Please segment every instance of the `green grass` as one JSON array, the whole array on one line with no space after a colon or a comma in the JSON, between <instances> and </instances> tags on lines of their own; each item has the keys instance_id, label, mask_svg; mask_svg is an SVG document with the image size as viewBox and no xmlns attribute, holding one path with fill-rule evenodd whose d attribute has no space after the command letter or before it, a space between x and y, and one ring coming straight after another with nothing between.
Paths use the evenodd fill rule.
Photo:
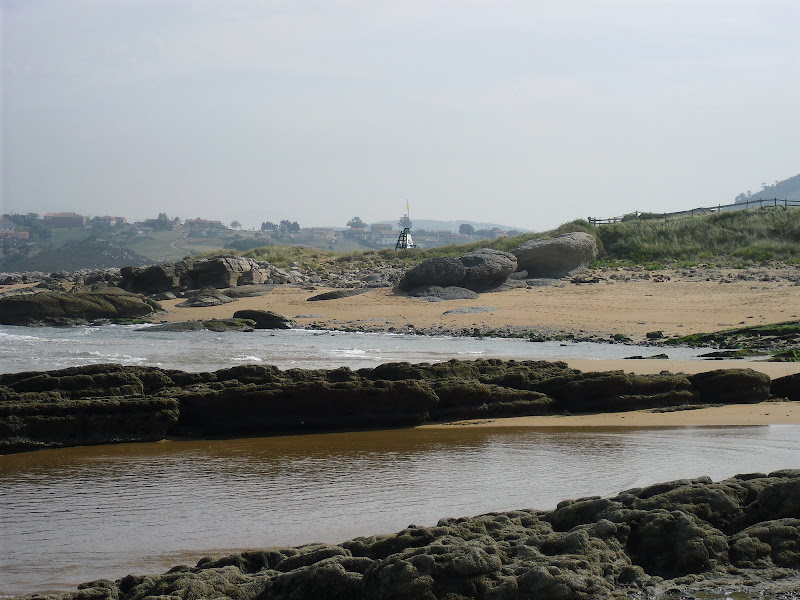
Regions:
<instances>
[{"instance_id":1,"label":"green grass","mask_svg":"<svg viewBox=\"0 0 800 600\"><path fill-rule=\"evenodd\" d=\"M179 231L166 231L162 232L155 232L146 236L138 237L124 243L124 245L139 254L153 260L161 262L179 260L188 254L186 250L174 247L171 244L178 241L183 237L183 233Z\"/></svg>"},{"instance_id":2,"label":"green grass","mask_svg":"<svg viewBox=\"0 0 800 600\"><path fill-rule=\"evenodd\" d=\"M775 260L796 261L800 258L800 208L783 209L770 207L756 210L731 211L665 221L656 219L632 218L614 224L602 225L596 228L597 236L602 240L605 253L597 265L609 264L613 261L626 264L671 263L690 264L699 262L743 266Z\"/></svg>"},{"instance_id":3,"label":"green grass","mask_svg":"<svg viewBox=\"0 0 800 600\"><path fill-rule=\"evenodd\" d=\"M51 231L51 242L54 247L58 248L69 242L76 241L81 241L87 239L93 235L93 233L90 229L76 228L53 228Z\"/></svg>"}]
</instances>

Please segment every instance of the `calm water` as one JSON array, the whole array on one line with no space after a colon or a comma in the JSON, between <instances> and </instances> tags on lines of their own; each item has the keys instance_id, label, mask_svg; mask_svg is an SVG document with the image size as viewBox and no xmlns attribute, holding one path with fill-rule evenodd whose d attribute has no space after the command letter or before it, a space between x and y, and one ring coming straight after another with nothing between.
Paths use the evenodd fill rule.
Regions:
<instances>
[{"instance_id":1,"label":"calm water","mask_svg":"<svg viewBox=\"0 0 800 600\"><path fill-rule=\"evenodd\" d=\"M677 478L707 475L719 480L738 473L800 467L800 426L643 429L502 429L400 430L194 442L168 441L150 444L89 447L0 456L0 594L66 589L98 577L118 578L128 573L162 572L174 564L192 563L205 554L219 554L241 548L299 544L315 541L339 542L358 535L396 531L409 524L432 525L440 518L519 508L553 508L560 499L598 494L609 495L624 489Z\"/></svg>"},{"instance_id":2,"label":"calm water","mask_svg":"<svg viewBox=\"0 0 800 600\"><path fill-rule=\"evenodd\" d=\"M129 365L149 365L193 371L214 370L247 363L274 364L281 368L331 368L346 366L353 368L372 367L390 361L433 362L455 358L471 359L485 357L525 360L583 358L622 358L634 355L648 356L664 352L674 359L692 359L708 350L701 349L641 347L616 344L588 343L530 342L518 339L481 339L458 337L433 337L393 334L374 334L294 330L214 333L209 331L177 333L136 331L136 326L73 327L66 328L0 326L0 373L54 369L98 363L112 362Z\"/></svg>"}]
</instances>

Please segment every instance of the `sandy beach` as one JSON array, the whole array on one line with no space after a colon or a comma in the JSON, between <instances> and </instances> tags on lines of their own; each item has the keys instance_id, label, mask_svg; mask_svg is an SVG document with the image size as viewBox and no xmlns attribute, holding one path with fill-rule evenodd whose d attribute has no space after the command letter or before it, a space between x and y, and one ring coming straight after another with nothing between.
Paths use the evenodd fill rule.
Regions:
<instances>
[{"instance_id":1,"label":"sandy beach","mask_svg":"<svg viewBox=\"0 0 800 600\"><path fill-rule=\"evenodd\" d=\"M307 302L308 298L329 290L279 286L264 296L239 299L232 303L206 308L177 308L182 299L161 302L169 313L156 317L156 321L168 322L215 318L229 318L239 309L271 310L294 319L301 325L337 329L360 326L367 330L460 329L494 329L506 326L521 327L535 331L539 328L606 337L620 333L641 341L647 332L662 331L666 336L715 331L739 326L779 322L800 318L800 287L780 282L735 281L723 284L716 281L697 281L675 280L657 283L651 280L638 280L621 283L577 284L568 283L563 287L542 287L481 294L478 299L431 302L398 294L387 288L378 288L356 296L334 300ZM444 314L450 311L489 307L487 312Z\"/></svg>"}]
</instances>

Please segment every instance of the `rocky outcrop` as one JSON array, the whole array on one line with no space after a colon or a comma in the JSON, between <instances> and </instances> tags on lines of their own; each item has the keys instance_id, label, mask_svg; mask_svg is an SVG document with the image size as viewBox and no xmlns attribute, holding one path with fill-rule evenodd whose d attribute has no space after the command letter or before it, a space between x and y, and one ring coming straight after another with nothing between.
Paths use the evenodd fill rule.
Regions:
<instances>
[{"instance_id":1,"label":"rocky outcrop","mask_svg":"<svg viewBox=\"0 0 800 600\"><path fill-rule=\"evenodd\" d=\"M405 273L398 284L398 289L406 291L425 286L456 287L466 288L477 292L489 290L504 282L517 268L517 260L512 254L492 249L482 248L454 258L444 257L427 259Z\"/></svg>"},{"instance_id":2,"label":"rocky outcrop","mask_svg":"<svg viewBox=\"0 0 800 600\"><path fill-rule=\"evenodd\" d=\"M149 295L165 292L172 292L188 287L190 266L185 260L176 262L142 267L127 266L121 269L121 280L118 286L131 292Z\"/></svg>"},{"instance_id":3,"label":"rocky outcrop","mask_svg":"<svg viewBox=\"0 0 800 600\"><path fill-rule=\"evenodd\" d=\"M558 278L566 276L579 269L586 266L599 255L595 239L591 235L581 232L575 232L557 236L553 238L544 240L531 240L520 245L513 253L516 257L519 269L528 271L528 278Z\"/></svg>"},{"instance_id":4,"label":"rocky outcrop","mask_svg":"<svg viewBox=\"0 0 800 600\"><path fill-rule=\"evenodd\" d=\"M139 328L137 331L152 333L165 332L187 332L207 330L216 332L237 331L241 332L252 331L256 328L253 320L235 317L228 319L217 319L199 320L167 323Z\"/></svg>"},{"instance_id":5,"label":"rocky outcrop","mask_svg":"<svg viewBox=\"0 0 800 600\"><path fill-rule=\"evenodd\" d=\"M187 293L186 300L176 305L178 307L190 308L193 307L210 307L217 306L235 301L235 298L230 297L214 287L209 286Z\"/></svg>"},{"instance_id":6,"label":"rocky outcrop","mask_svg":"<svg viewBox=\"0 0 800 600\"><path fill-rule=\"evenodd\" d=\"M0 453L40 448L135 439L159 439L165 435L264 435L277 433L412 425L432 420L626 410L730 402L755 402L768 398L769 384L762 374L747 370L716 371L696 386L693 378L681 374L635 375L620 372L582 373L561 362L535 361L504 361L493 359L430 364L388 363L372 369L300 370L281 371L275 367L248 365L206 373L192 373L148 367L125 367L118 365L98 365L47 372L35 372L0 375ZM110 415L114 406L136 407L135 425L96 415ZM229 321L201 321L167 326L231 328ZM164 422L163 406L169 406L174 419ZM245 328L253 321L229 320Z\"/></svg>"},{"instance_id":7,"label":"rocky outcrop","mask_svg":"<svg viewBox=\"0 0 800 600\"><path fill-rule=\"evenodd\" d=\"M796 592L800 583L800 514L796 500L800 470L744 475L716 483L706 476L628 490L609 498L593 497L562 501L554 511L520 510L462 518L444 518L433 527L410 526L396 533L355 538L339 545L325 544L248 551L219 558L204 557L194 567L179 566L162 575L129 575L116 581L102 580L83 584L79 591L61 596L66 600L93 598L216 597L263 600L292 598L347 599L502 599L587 600L597 598L625 599L668 595L672 597L702 597L715 586L744 591L749 597ZM759 508L768 503L778 517L764 517Z\"/></svg>"},{"instance_id":8,"label":"rocky outcrop","mask_svg":"<svg viewBox=\"0 0 800 600\"><path fill-rule=\"evenodd\" d=\"M245 319L253 321L255 329L288 329L296 327L296 323L291 319L281 315L272 311L256 310L238 310L233 315L233 319Z\"/></svg>"},{"instance_id":9,"label":"rocky outcrop","mask_svg":"<svg viewBox=\"0 0 800 600\"><path fill-rule=\"evenodd\" d=\"M226 288L244 284L261 284L266 282L269 274L262 270L258 263L250 259L229 256L198 260L193 263L190 275L193 288L200 288L208 286L216 288Z\"/></svg>"},{"instance_id":10,"label":"rocky outcrop","mask_svg":"<svg viewBox=\"0 0 800 600\"><path fill-rule=\"evenodd\" d=\"M190 259L169 263L144 267L126 267L122 269L120 287L129 291L150 295L162 292L195 289L206 287L227 288L239 285L258 285L266 283L270 280L270 272L259 263L251 259L229 256L195 260Z\"/></svg>"},{"instance_id":11,"label":"rocky outcrop","mask_svg":"<svg viewBox=\"0 0 800 600\"><path fill-rule=\"evenodd\" d=\"M89 322L101 319L109 319L114 321L146 317L162 308L155 302L116 288L105 288L97 291L73 293L50 291L44 291L36 293L12 295L0 297L0 323L12 325L66 325Z\"/></svg>"}]
</instances>

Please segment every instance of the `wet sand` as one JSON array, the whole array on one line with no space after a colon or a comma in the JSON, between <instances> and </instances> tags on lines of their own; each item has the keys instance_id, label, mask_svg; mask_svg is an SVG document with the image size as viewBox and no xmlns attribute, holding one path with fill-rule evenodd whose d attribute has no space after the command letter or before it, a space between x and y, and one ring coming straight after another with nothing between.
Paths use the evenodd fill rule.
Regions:
<instances>
[{"instance_id":1,"label":"wet sand","mask_svg":"<svg viewBox=\"0 0 800 600\"><path fill-rule=\"evenodd\" d=\"M763 402L756 404L729 405L669 412L655 412L651 410L643 410L622 412L574 415L530 416L495 419L469 420L453 422L421 425L421 429L449 429L461 427L493 428L500 427L520 427L541 428L564 427L664 427L711 426L753 426L776 425L800 425L800 402Z\"/></svg>"}]
</instances>

